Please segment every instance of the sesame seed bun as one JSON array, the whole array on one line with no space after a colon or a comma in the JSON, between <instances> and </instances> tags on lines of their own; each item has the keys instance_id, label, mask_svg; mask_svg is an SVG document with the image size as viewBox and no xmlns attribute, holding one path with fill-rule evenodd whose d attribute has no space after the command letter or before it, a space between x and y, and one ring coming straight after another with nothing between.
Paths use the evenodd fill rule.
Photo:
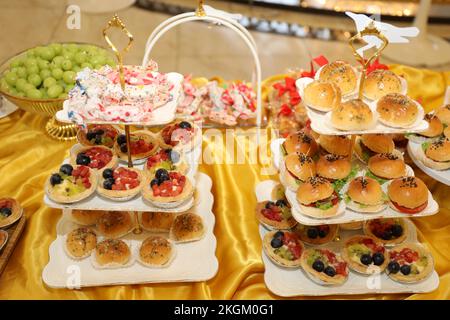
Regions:
<instances>
[{"instance_id":1,"label":"sesame seed bun","mask_svg":"<svg viewBox=\"0 0 450 320\"><path fill-rule=\"evenodd\" d=\"M336 180L345 178L350 174L351 170L351 162L349 158L344 157L331 154L329 154L320 157L316 164L316 171L319 176L329 179L336 179Z\"/></svg>"},{"instance_id":2,"label":"sesame seed bun","mask_svg":"<svg viewBox=\"0 0 450 320\"><path fill-rule=\"evenodd\" d=\"M309 156L312 156L316 154L318 150L318 146L315 140L308 134L302 131L299 131L288 136L283 143L283 146L287 154L294 153L303 153Z\"/></svg>"},{"instance_id":3,"label":"sesame seed bun","mask_svg":"<svg viewBox=\"0 0 450 320\"><path fill-rule=\"evenodd\" d=\"M411 209L416 208L422 205L428 201L428 190L426 186L423 181L416 177L405 177L393 180L391 184L388 187L388 195L391 201L395 202L399 205Z\"/></svg>"},{"instance_id":4,"label":"sesame seed bun","mask_svg":"<svg viewBox=\"0 0 450 320\"><path fill-rule=\"evenodd\" d=\"M409 127L414 124L417 119L418 113L418 108L415 102L405 95L397 93L391 93L380 98L377 103L377 111L379 115L379 121L388 126L392 127L405 128Z\"/></svg>"},{"instance_id":5,"label":"sesame seed bun","mask_svg":"<svg viewBox=\"0 0 450 320\"><path fill-rule=\"evenodd\" d=\"M320 135L319 139L319 143L322 148L329 153L334 154L341 156L349 156L351 153L351 140L347 136L339 135Z\"/></svg>"},{"instance_id":6,"label":"sesame seed bun","mask_svg":"<svg viewBox=\"0 0 450 320\"><path fill-rule=\"evenodd\" d=\"M340 104L341 105L336 108L331 111L331 122L334 127L340 130L348 131L355 130L364 130L369 128L373 126L374 122L374 117L372 112L368 105L361 100L357 99L353 99Z\"/></svg>"},{"instance_id":7,"label":"sesame seed bun","mask_svg":"<svg viewBox=\"0 0 450 320\"><path fill-rule=\"evenodd\" d=\"M436 110L435 115L439 118L442 123L448 126L450 126L450 104L448 104Z\"/></svg>"},{"instance_id":8,"label":"sesame seed bun","mask_svg":"<svg viewBox=\"0 0 450 320\"><path fill-rule=\"evenodd\" d=\"M443 131L443 125L439 118L435 115L431 114L427 114L424 118L428 123L429 124L428 129L419 133L420 135L428 137L435 137L441 135Z\"/></svg>"},{"instance_id":9,"label":"sesame seed bun","mask_svg":"<svg viewBox=\"0 0 450 320\"><path fill-rule=\"evenodd\" d=\"M450 141L446 139L441 139L429 145L429 146L425 151L425 156L423 159L424 164L429 167L436 170L445 170L450 168Z\"/></svg>"},{"instance_id":10,"label":"sesame seed bun","mask_svg":"<svg viewBox=\"0 0 450 320\"><path fill-rule=\"evenodd\" d=\"M341 91L342 95L347 95L351 93L356 89L357 85L357 76L354 70L350 64L344 61L339 61L339 60L328 64L323 67L320 71L319 80L327 82L331 82L338 86Z\"/></svg>"},{"instance_id":11,"label":"sesame seed bun","mask_svg":"<svg viewBox=\"0 0 450 320\"><path fill-rule=\"evenodd\" d=\"M350 182L347 193L351 201L347 203L347 206L354 211L361 212L376 212L380 211L386 207L383 200L383 192L379 183L374 179L366 177L357 177ZM360 206L361 203L364 206Z\"/></svg>"},{"instance_id":12,"label":"sesame seed bun","mask_svg":"<svg viewBox=\"0 0 450 320\"><path fill-rule=\"evenodd\" d=\"M307 156L304 154L290 154L284 158L284 170L281 170L282 178L284 183L287 184L288 188L294 191L296 191L300 183L305 182L308 178L316 175L316 166L311 157Z\"/></svg>"},{"instance_id":13,"label":"sesame seed bun","mask_svg":"<svg viewBox=\"0 0 450 320\"><path fill-rule=\"evenodd\" d=\"M390 93L400 93L402 88L400 80L398 76L391 71L387 70L379 69L373 71L369 73L365 80L363 92L365 97L371 100L378 100L383 96Z\"/></svg>"},{"instance_id":14,"label":"sesame seed bun","mask_svg":"<svg viewBox=\"0 0 450 320\"><path fill-rule=\"evenodd\" d=\"M382 178L387 179L393 179L401 177L405 175L406 171L406 166L403 160L399 157L391 153L383 153L381 154L377 154L371 157L368 162L368 167L371 172L375 175Z\"/></svg>"},{"instance_id":15,"label":"sesame seed bun","mask_svg":"<svg viewBox=\"0 0 450 320\"><path fill-rule=\"evenodd\" d=\"M339 87L333 83L329 82L317 81L313 81L312 83L308 84L304 90L304 101L306 105L317 110L322 111L330 111L339 105L341 101L341 93Z\"/></svg>"},{"instance_id":16,"label":"sesame seed bun","mask_svg":"<svg viewBox=\"0 0 450 320\"><path fill-rule=\"evenodd\" d=\"M310 178L298 188L296 196L297 200L302 204L307 205L313 203L317 201L323 200L329 197L334 193L334 189L329 181L320 177L316 176Z\"/></svg>"}]
</instances>

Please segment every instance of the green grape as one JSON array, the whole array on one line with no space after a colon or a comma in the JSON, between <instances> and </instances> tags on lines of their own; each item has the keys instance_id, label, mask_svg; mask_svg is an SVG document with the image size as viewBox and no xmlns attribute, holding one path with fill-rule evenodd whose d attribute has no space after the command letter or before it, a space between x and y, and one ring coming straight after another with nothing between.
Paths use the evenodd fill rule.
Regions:
<instances>
[{"instance_id":1,"label":"green grape","mask_svg":"<svg viewBox=\"0 0 450 320\"><path fill-rule=\"evenodd\" d=\"M93 56L90 60L90 63L93 65L104 65L106 60L104 56L96 55L97 56Z\"/></svg>"},{"instance_id":2,"label":"green grape","mask_svg":"<svg viewBox=\"0 0 450 320\"><path fill-rule=\"evenodd\" d=\"M38 89L34 88L32 89L31 89L26 92L26 96L29 98L34 99L41 99L42 97L42 93Z\"/></svg>"},{"instance_id":3,"label":"green grape","mask_svg":"<svg viewBox=\"0 0 450 320\"><path fill-rule=\"evenodd\" d=\"M9 70L9 71L14 73L17 74L17 71L19 67L11 67Z\"/></svg>"},{"instance_id":4,"label":"green grape","mask_svg":"<svg viewBox=\"0 0 450 320\"><path fill-rule=\"evenodd\" d=\"M58 43L54 43L50 44L50 47L54 50L55 54L55 55L59 55L62 51L62 45Z\"/></svg>"},{"instance_id":5,"label":"green grape","mask_svg":"<svg viewBox=\"0 0 450 320\"><path fill-rule=\"evenodd\" d=\"M88 68L92 69L93 68L92 64L91 64L87 62L81 64L81 68L85 69L83 68Z\"/></svg>"},{"instance_id":6,"label":"green grape","mask_svg":"<svg viewBox=\"0 0 450 320\"><path fill-rule=\"evenodd\" d=\"M72 62L69 60L64 60L61 65L63 70L71 70L72 68Z\"/></svg>"},{"instance_id":7,"label":"green grape","mask_svg":"<svg viewBox=\"0 0 450 320\"><path fill-rule=\"evenodd\" d=\"M9 92L11 95L16 96L17 96L19 92L13 87L10 87Z\"/></svg>"},{"instance_id":8,"label":"green grape","mask_svg":"<svg viewBox=\"0 0 450 320\"><path fill-rule=\"evenodd\" d=\"M107 58L106 60L106 64L112 67L114 67L116 64L115 60L112 58Z\"/></svg>"},{"instance_id":9,"label":"green grape","mask_svg":"<svg viewBox=\"0 0 450 320\"><path fill-rule=\"evenodd\" d=\"M63 49L63 55L62 55L64 59L69 60L73 60L75 55L74 54L73 52L69 51L64 51Z\"/></svg>"},{"instance_id":10,"label":"green grape","mask_svg":"<svg viewBox=\"0 0 450 320\"><path fill-rule=\"evenodd\" d=\"M63 70L59 68L55 68L53 69L52 70L52 76L56 79L58 80L62 78L63 74Z\"/></svg>"},{"instance_id":11,"label":"green grape","mask_svg":"<svg viewBox=\"0 0 450 320\"><path fill-rule=\"evenodd\" d=\"M63 79L66 84L71 84L75 83L75 81L76 73L73 71L65 71L63 75Z\"/></svg>"},{"instance_id":12,"label":"green grape","mask_svg":"<svg viewBox=\"0 0 450 320\"><path fill-rule=\"evenodd\" d=\"M38 74L39 72L39 67L36 65L32 66L34 65L27 67L27 74L29 75L34 74Z\"/></svg>"},{"instance_id":13,"label":"green grape","mask_svg":"<svg viewBox=\"0 0 450 320\"><path fill-rule=\"evenodd\" d=\"M35 89L36 89L33 85L27 82L23 87L23 90L22 91L26 93L30 90Z\"/></svg>"},{"instance_id":14,"label":"green grape","mask_svg":"<svg viewBox=\"0 0 450 320\"><path fill-rule=\"evenodd\" d=\"M72 44L74 43L70 44L67 47L68 50L72 52L75 52L79 50L79 46L76 44Z\"/></svg>"},{"instance_id":15,"label":"green grape","mask_svg":"<svg viewBox=\"0 0 450 320\"><path fill-rule=\"evenodd\" d=\"M73 67L73 71L76 73L79 73L77 72L81 71L81 67L77 65Z\"/></svg>"},{"instance_id":16,"label":"green grape","mask_svg":"<svg viewBox=\"0 0 450 320\"><path fill-rule=\"evenodd\" d=\"M58 85L54 85L50 87L49 87L47 91L47 93L50 98L55 98L59 96L63 91L63 90L62 86Z\"/></svg>"},{"instance_id":17,"label":"green grape","mask_svg":"<svg viewBox=\"0 0 450 320\"><path fill-rule=\"evenodd\" d=\"M45 69L49 69L50 65L49 61L40 59L39 61L38 59L38 66L40 69L41 70Z\"/></svg>"},{"instance_id":18,"label":"green grape","mask_svg":"<svg viewBox=\"0 0 450 320\"><path fill-rule=\"evenodd\" d=\"M93 67L98 70L99 69L103 67L105 65L98 64Z\"/></svg>"},{"instance_id":19,"label":"green grape","mask_svg":"<svg viewBox=\"0 0 450 320\"><path fill-rule=\"evenodd\" d=\"M42 81L41 77L37 74L31 74L28 78L29 83L30 83L36 87L38 87L42 82Z\"/></svg>"},{"instance_id":20,"label":"green grape","mask_svg":"<svg viewBox=\"0 0 450 320\"><path fill-rule=\"evenodd\" d=\"M67 97L67 93L64 92L62 93L57 97L60 99L66 99Z\"/></svg>"},{"instance_id":21,"label":"green grape","mask_svg":"<svg viewBox=\"0 0 450 320\"><path fill-rule=\"evenodd\" d=\"M27 50L26 54L27 58L33 58L35 57L35 53L34 49L31 49Z\"/></svg>"},{"instance_id":22,"label":"green grape","mask_svg":"<svg viewBox=\"0 0 450 320\"><path fill-rule=\"evenodd\" d=\"M10 87L4 78L2 78L0 82L0 89L3 91L9 92L10 88Z\"/></svg>"},{"instance_id":23,"label":"green grape","mask_svg":"<svg viewBox=\"0 0 450 320\"><path fill-rule=\"evenodd\" d=\"M21 78L26 78L28 74L27 73L27 69L24 67L18 67L16 72L18 77Z\"/></svg>"},{"instance_id":24,"label":"green grape","mask_svg":"<svg viewBox=\"0 0 450 320\"><path fill-rule=\"evenodd\" d=\"M22 91L17 91L17 92L16 96L21 97L25 97L25 93L21 92Z\"/></svg>"},{"instance_id":25,"label":"green grape","mask_svg":"<svg viewBox=\"0 0 450 320\"><path fill-rule=\"evenodd\" d=\"M58 68L61 67L62 62L64 61L64 57L62 56L57 56L53 58L52 62L53 66L58 67Z\"/></svg>"},{"instance_id":26,"label":"green grape","mask_svg":"<svg viewBox=\"0 0 450 320\"><path fill-rule=\"evenodd\" d=\"M18 78L17 74L14 72L10 71L5 75L5 79L8 84L12 86L14 86Z\"/></svg>"},{"instance_id":27,"label":"green grape","mask_svg":"<svg viewBox=\"0 0 450 320\"><path fill-rule=\"evenodd\" d=\"M24 61L25 68L26 67L37 66L37 59L32 57L28 58Z\"/></svg>"},{"instance_id":28,"label":"green grape","mask_svg":"<svg viewBox=\"0 0 450 320\"><path fill-rule=\"evenodd\" d=\"M84 52L79 52L75 57L75 62L81 65L82 63L86 62L87 58L88 60L88 55Z\"/></svg>"},{"instance_id":29,"label":"green grape","mask_svg":"<svg viewBox=\"0 0 450 320\"><path fill-rule=\"evenodd\" d=\"M18 78L20 79L17 79L16 84L16 88L20 91L24 92L24 86L28 83L26 79L22 78Z\"/></svg>"},{"instance_id":30,"label":"green grape","mask_svg":"<svg viewBox=\"0 0 450 320\"><path fill-rule=\"evenodd\" d=\"M64 91L67 93L71 91L69 90L71 90L75 87L74 86L73 84L69 84L65 87Z\"/></svg>"},{"instance_id":31,"label":"green grape","mask_svg":"<svg viewBox=\"0 0 450 320\"><path fill-rule=\"evenodd\" d=\"M21 62L19 58L16 58L12 60L10 64L11 67L17 67L21 66Z\"/></svg>"},{"instance_id":32,"label":"green grape","mask_svg":"<svg viewBox=\"0 0 450 320\"><path fill-rule=\"evenodd\" d=\"M45 80L47 78L51 77L52 75L51 71L49 69L45 69L40 71L40 75L41 79Z\"/></svg>"},{"instance_id":33,"label":"green grape","mask_svg":"<svg viewBox=\"0 0 450 320\"><path fill-rule=\"evenodd\" d=\"M49 88L55 85L56 85L57 82L55 78L49 77L45 79L43 83L43 86L48 89Z\"/></svg>"}]
</instances>

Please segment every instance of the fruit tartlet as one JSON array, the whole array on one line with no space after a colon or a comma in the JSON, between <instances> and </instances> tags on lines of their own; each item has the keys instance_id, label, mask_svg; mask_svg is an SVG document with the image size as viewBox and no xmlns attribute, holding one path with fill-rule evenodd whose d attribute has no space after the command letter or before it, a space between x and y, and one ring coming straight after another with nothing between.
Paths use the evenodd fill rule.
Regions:
<instances>
[{"instance_id":1,"label":"fruit tartlet","mask_svg":"<svg viewBox=\"0 0 450 320\"><path fill-rule=\"evenodd\" d=\"M106 198L116 201L127 201L139 194L144 183L143 173L138 169L132 168L119 167L115 169L104 169L99 180L99 184L97 190L100 195Z\"/></svg>"},{"instance_id":2,"label":"fruit tartlet","mask_svg":"<svg viewBox=\"0 0 450 320\"><path fill-rule=\"evenodd\" d=\"M79 142L83 145L88 146L104 146L110 148L112 148L117 137L119 133L117 129L113 125L99 124L94 124L92 125L87 125L87 130L80 129L77 134L77 138Z\"/></svg>"},{"instance_id":3,"label":"fruit tartlet","mask_svg":"<svg viewBox=\"0 0 450 320\"><path fill-rule=\"evenodd\" d=\"M389 252L390 261L387 267L387 273L390 278L396 281L404 283L414 283L419 282L427 278L432 272L434 268L434 264L432 256L430 252L420 245L412 243L405 243L392 248Z\"/></svg>"},{"instance_id":4,"label":"fruit tartlet","mask_svg":"<svg viewBox=\"0 0 450 320\"><path fill-rule=\"evenodd\" d=\"M183 174L185 174L189 168L182 155L177 151L173 149L169 148L170 149L160 149L157 153L153 155L148 158L145 166L146 172L153 177L157 170L161 168L170 171L177 171Z\"/></svg>"},{"instance_id":5,"label":"fruit tartlet","mask_svg":"<svg viewBox=\"0 0 450 320\"><path fill-rule=\"evenodd\" d=\"M168 267L174 259L176 251L175 247L171 241L163 237L159 236L151 236L143 241L139 249L138 260L142 265L149 267L157 268L161 268Z\"/></svg>"},{"instance_id":6,"label":"fruit tartlet","mask_svg":"<svg viewBox=\"0 0 450 320\"><path fill-rule=\"evenodd\" d=\"M384 218L382 219L375 219L367 221L364 225L364 233L369 236L375 237L376 238L385 245L394 245L399 244L405 241L407 237L408 229L407 223L404 219L400 218Z\"/></svg>"},{"instance_id":7,"label":"fruit tartlet","mask_svg":"<svg viewBox=\"0 0 450 320\"><path fill-rule=\"evenodd\" d=\"M322 285L340 285L346 282L349 274L347 263L337 254L332 251L325 249L311 248L305 250L301 258L301 266L308 276L314 281Z\"/></svg>"},{"instance_id":8,"label":"fruit tartlet","mask_svg":"<svg viewBox=\"0 0 450 320\"><path fill-rule=\"evenodd\" d=\"M256 216L260 223L269 229L283 230L287 230L292 228L297 224L296 220L292 217L291 210L290 206L286 200L277 200L276 202L270 201L266 201L258 203L255 210Z\"/></svg>"},{"instance_id":9,"label":"fruit tartlet","mask_svg":"<svg viewBox=\"0 0 450 320\"><path fill-rule=\"evenodd\" d=\"M65 249L67 255L73 259L78 260L88 257L95 248L97 244L97 237L94 231L86 227L82 227L77 229L73 230L66 236Z\"/></svg>"},{"instance_id":10,"label":"fruit tartlet","mask_svg":"<svg viewBox=\"0 0 450 320\"><path fill-rule=\"evenodd\" d=\"M177 121L167 125L160 131L159 135L161 142L162 146L169 148L173 148L182 152L188 152L196 146L201 143L202 138L201 133L201 129L196 126L193 122L185 121Z\"/></svg>"},{"instance_id":11,"label":"fruit tartlet","mask_svg":"<svg viewBox=\"0 0 450 320\"><path fill-rule=\"evenodd\" d=\"M158 169L153 177L150 176L145 183L142 191L143 197L153 205L162 208L174 208L180 205L193 196L194 189L188 177L178 172L174 171L170 172L164 169Z\"/></svg>"},{"instance_id":12,"label":"fruit tartlet","mask_svg":"<svg viewBox=\"0 0 450 320\"><path fill-rule=\"evenodd\" d=\"M102 170L108 168L113 168L117 167L118 161L117 157L112 150L106 147L102 146L84 146L76 145L71 151L71 165L84 165L89 167L92 169Z\"/></svg>"},{"instance_id":13,"label":"fruit tartlet","mask_svg":"<svg viewBox=\"0 0 450 320\"><path fill-rule=\"evenodd\" d=\"M389 258L383 244L375 238L367 236L361 236L357 235L352 237L345 242L341 253L342 257L348 264L351 269L357 272L368 275L382 273L389 263Z\"/></svg>"},{"instance_id":14,"label":"fruit tartlet","mask_svg":"<svg viewBox=\"0 0 450 320\"><path fill-rule=\"evenodd\" d=\"M80 165L74 166L67 164L63 164L60 168L58 173L53 173L46 183L45 189L48 197L55 202L64 203L72 203L80 201L88 197L94 193L97 186L98 177L95 171L87 166Z\"/></svg>"},{"instance_id":15,"label":"fruit tartlet","mask_svg":"<svg viewBox=\"0 0 450 320\"><path fill-rule=\"evenodd\" d=\"M294 227L293 231L297 234L301 241L313 245L320 245L328 243L334 240L338 232L338 225L330 225L308 226L300 224L296 224L298 225Z\"/></svg>"},{"instance_id":16,"label":"fruit tartlet","mask_svg":"<svg viewBox=\"0 0 450 320\"><path fill-rule=\"evenodd\" d=\"M147 131L136 131L130 134L131 156L134 163L141 163L145 159L156 152L158 148L158 141L153 135L153 134ZM115 152L120 160L127 161L128 159L128 148L125 134L121 134L117 136L117 138L114 147Z\"/></svg>"},{"instance_id":17,"label":"fruit tartlet","mask_svg":"<svg viewBox=\"0 0 450 320\"><path fill-rule=\"evenodd\" d=\"M272 231L267 233L264 237L263 242L263 247L265 252L272 262L283 267L290 268L296 268L300 267L300 262L302 254L304 250L304 246L296 234L292 232L284 231Z\"/></svg>"},{"instance_id":18,"label":"fruit tartlet","mask_svg":"<svg viewBox=\"0 0 450 320\"><path fill-rule=\"evenodd\" d=\"M0 228L2 228L10 225L17 221L22 215L23 210L18 201L12 198L0 198Z\"/></svg>"}]
</instances>

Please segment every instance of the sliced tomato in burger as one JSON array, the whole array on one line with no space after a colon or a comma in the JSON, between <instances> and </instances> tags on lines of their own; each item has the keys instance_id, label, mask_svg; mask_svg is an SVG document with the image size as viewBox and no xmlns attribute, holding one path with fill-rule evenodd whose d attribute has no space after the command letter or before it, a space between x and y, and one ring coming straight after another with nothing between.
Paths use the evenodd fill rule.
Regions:
<instances>
[{"instance_id":1,"label":"sliced tomato in burger","mask_svg":"<svg viewBox=\"0 0 450 320\"><path fill-rule=\"evenodd\" d=\"M411 214L415 214L420 212L424 210L427 206L428 205L428 201L427 201L423 204L417 207L413 208L408 208L400 205L393 201L391 201L397 210L403 213Z\"/></svg>"}]
</instances>

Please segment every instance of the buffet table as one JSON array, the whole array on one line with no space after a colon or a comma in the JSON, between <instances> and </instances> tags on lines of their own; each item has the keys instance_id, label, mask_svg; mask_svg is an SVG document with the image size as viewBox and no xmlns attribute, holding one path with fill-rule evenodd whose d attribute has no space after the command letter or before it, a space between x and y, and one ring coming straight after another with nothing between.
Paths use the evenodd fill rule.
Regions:
<instances>
[{"instance_id":1,"label":"buffet table","mask_svg":"<svg viewBox=\"0 0 450 320\"><path fill-rule=\"evenodd\" d=\"M216 276L207 282L103 287L85 288L81 290L51 289L42 282L42 272L49 259L48 248L56 236L56 224L61 215L61 210L47 208L43 202L43 185L50 172L60 165L73 143L56 141L47 136L43 129L46 119L23 111L18 111L0 121L0 174L1 180L0 195L17 198L24 208L27 219L27 226L0 279L0 299L277 299L276 295L269 292L264 283L264 267L261 257L261 242L254 213L255 203L254 188L258 182L268 179L276 179L276 176L262 175L260 166L247 161L243 164L201 164L199 170L209 175L213 182L214 205L213 210L216 217L215 235L217 239L217 256L219 260L219 270ZM450 188L432 179L415 167L416 175L425 181L440 206L439 214L430 217L413 220L417 227L419 240L427 243L435 259L435 268L440 277L440 287L430 294L415 294L350 296L345 298L414 299L450 299L450 248L448 244L450 239ZM391 66L391 70L407 79L411 97L420 100L427 112L441 105L446 88L450 85L450 72L438 72L414 69L402 66ZM204 134L203 149L209 148L209 152L224 151L225 135L222 143ZM237 145L248 149L256 145ZM330 298L343 298L330 295Z\"/></svg>"}]
</instances>

